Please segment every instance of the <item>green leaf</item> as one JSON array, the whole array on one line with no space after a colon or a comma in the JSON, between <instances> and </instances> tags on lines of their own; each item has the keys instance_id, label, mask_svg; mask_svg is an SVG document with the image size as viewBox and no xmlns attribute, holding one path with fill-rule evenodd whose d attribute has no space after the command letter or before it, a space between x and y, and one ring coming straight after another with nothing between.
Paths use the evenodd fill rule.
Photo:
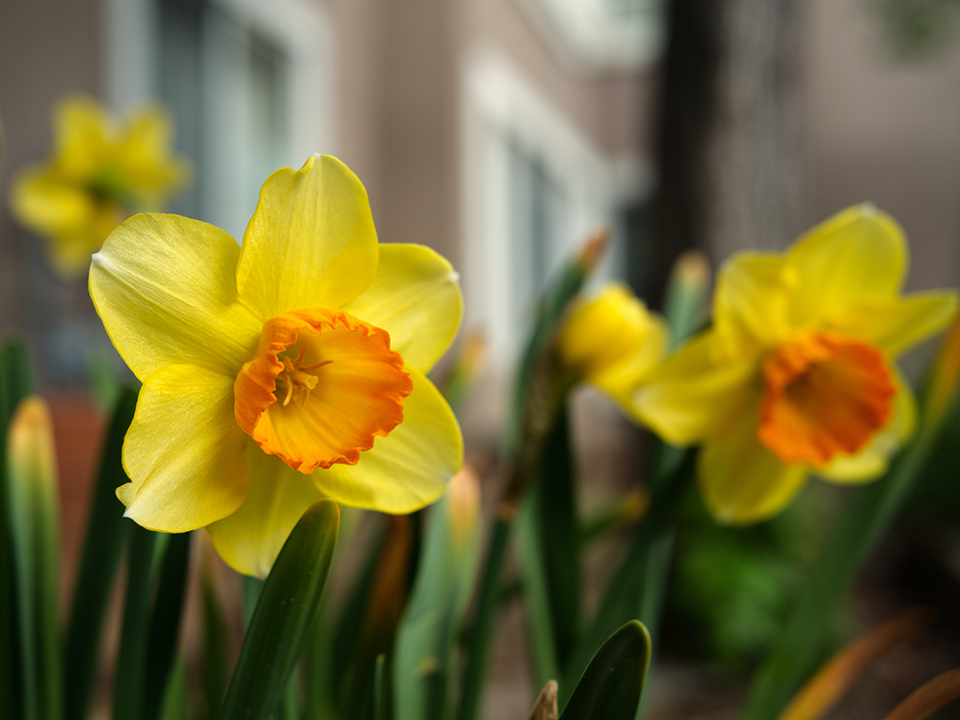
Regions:
<instances>
[{"instance_id":1,"label":"green leaf","mask_svg":"<svg viewBox=\"0 0 960 720\"><path fill-rule=\"evenodd\" d=\"M548 681L562 676L562 672L572 653L579 634L580 590L580 534L576 516L574 461L571 448L568 412L565 405L561 410L544 449L536 483L518 512L516 539L530 634L535 687L540 688Z\"/></svg>"},{"instance_id":2,"label":"green leaf","mask_svg":"<svg viewBox=\"0 0 960 720\"><path fill-rule=\"evenodd\" d=\"M625 624L608 638L596 653L580 679L572 696L561 713L560 720L634 720L637 716L650 657L650 639L644 624L634 620Z\"/></svg>"},{"instance_id":3,"label":"green leaf","mask_svg":"<svg viewBox=\"0 0 960 720\"><path fill-rule=\"evenodd\" d=\"M204 694L207 720L217 720L227 687L229 655L229 638L226 617L214 581L212 567L205 561L202 572L203 642Z\"/></svg>"},{"instance_id":4,"label":"green leaf","mask_svg":"<svg viewBox=\"0 0 960 720\"><path fill-rule=\"evenodd\" d=\"M17 406L9 425L6 456L8 505L16 582L21 666L23 685L23 719L36 720L61 717L62 709L62 664L57 606L59 562L59 533L58 488L52 422L47 404L38 397L28 397Z\"/></svg>"},{"instance_id":5,"label":"green leaf","mask_svg":"<svg viewBox=\"0 0 960 720\"><path fill-rule=\"evenodd\" d=\"M638 526L627 552L607 588L592 622L588 625L566 671L566 679L570 682L588 663L590 650L620 624L632 617L639 617L655 626L658 619L672 552L675 521L683 495L692 479L694 452L688 451L680 464L660 462L660 466L672 470L655 481L650 507ZM560 684L561 705L568 695L572 682Z\"/></svg>"},{"instance_id":6,"label":"green leaf","mask_svg":"<svg viewBox=\"0 0 960 720\"><path fill-rule=\"evenodd\" d=\"M83 720L86 716L97 671L103 622L130 521L123 519L124 508L116 496L115 489L127 481L121 458L122 443L134 413L138 392L135 387L125 386L117 401L103 447L73 599L66 639L64 667L70 670L64 674L64 716L66 720Z\"/></svg>"},{"instance_id":7,"label":"green leaf","mask_svg":"<svg viewBox=\"0 0 960 720\"><path fill-rule=\"evenodd\" d=\"M376 657L374 669L374 720L389 720L390 716L389 679L387 669L386 655L382 653Z\"/></svg>"},{"instance_id":8,"label":"green leaf","mask_svg":"<svg viewBox=\"0 0 960 720\"><path fill-rule=\"evenodd\" d=\"M6 460L6 441L9 421L16 406L31 392L30 360L26 344L20 336L14 336L4 341L0 348L0 717L17 717L21 715L22 700L20 671L21 669L17 619L16 597L17 587L15 579L9 520Z\"/></svg>"},{"instance_id":9,"label":"green leaf","mask_svg":"<svg viewBox=\"0 0 960 720\"><path fill-rule=\"evenodd\" d=\"M153 605L148 634L145 690L143 720L155 720L158 716L173 666L180 633L189 565L192 533L169 535L159 573L159 580Z\"/></svg>"},{"instance_id":10,"label":"green leaf","mask_svg":"<svg viewBox=\"0 0 960 720\"><path fill-rule=\"evenodd\" d=\"M505 454L513 459L513 468L496 517L482 574L478 600L468 639L467 663L463 675L459 720L476 720L480 710L480 700L500 586L500 577L516 511L529 483L535 478L546 436L554 422L553 414L560 410L567 388L555 377L548 377L543 373L545 362L550 356L549 349L557 329L570 303L579 292L603 251L609 235L603 230L590 240L580 254L566 264L545 290L541 298L533 330L520 361L503 443Z\"/></svg>"},{"instance_id":11,"label":"green leaf","mask_svg":"<svg viewBox=\"0 0 960 720\"><path fill-rule=\"evenodd\" d=\"M559 657L557 650L554 615L548 588L549 584L542 552L542 545L538 536L537 512L535 493L530 493L520 507L516 523L515 544L522 576L521 590L525 604L534 684L542 686L548 681L561 676Z\"/></svg>"},{"instance_id":12,"label":"green leaf","mask_svg":"<svg viewBox=\"0 0 960 720\"><path fill-rule=\"evenodd\" d=\"M147 652L150 623L151 598L156 559L167 540L167 536L147 530L125 520L128 525L129 540L127 552L127 584L114 687L113 720L142 720L144 709L144 695L146 682Z\"/></svg>"},{"instance_id":13,"label":"green leaf","mask_svg":"<svg viewBox=\"0 0 960 720\"><path fill-rule=\"evenodd\" d=\"M744 715L745 720L766 720L776 718L801 683L813 669L824 640L824 631L860 567L892 521L916 480L921 475L930 444L921 438L899 455L884 478L858 489L856 497L846 508L827 538L823 548L800 590L783 631L756 674Z\"/></svg>"},{"instance_id":14,"label":"green leaf","mask_svg":"<svg viewBox=\"0 0 960 720\"><path fill-rule=\"evenodd\" d=\"M222 720L257 720L274 716L278 711L285 689L317 614L336 543L339 526L339 508L333 500L323 499L308 508L287 539L264 585L251 620L227 694L221 714Z\"/></svg>"},{"instance_id":15,"label":"green leaf","mask_svg":"<svg viewBox=\"0 0 960 720\"><path fill-rule=\"evenodd\" d=\"M396 720L444 720L452 710L453 686L456 675L455 652L466 604L470 596L477 565L479 546L479 488L477 478L465 469L453 478L444 497L430 509L419 564L419 570L397 634L393 660L394 716Z\"/></svg>"},{"instance_id":16,"label":"green leaf","mask_svg":"<svg viewBox=\"0 0 960 720\"><path fill-rule=\"evenodd\" d=\"M768 720L776 717L811 670L822 644L824 632L857 572L894 519L920 478L925 474L944 429L944 421L951 417L960 402L960 321L955 321L942 343L937 356L928 371L920 404L918 428L912 441L894 460L883 478L859 489L853 501L846 508L828 537L798 596L782 633L758 671L744 711L744 720Z\"/></svg>"},{"instance_id":17,"label":"green leaf","mask_svg":"<svg viewBox=\"0 0 960 720\"><path fill-rule=\"evenodd\" d=\"M301 661L304 695L304 718L325 718L335 716L335 696L333 682L333 639L335 635L335 626L331 616L328 595L324 595L318 617L308 639Z\"/></svg>"},{"instance_id":18,"label":"green leaf","mask_svg":"<svg viewBox=\"0 0 960 720\"><path fill-rule=\"evenodd\" d=\"M348 703L351 670L357 665L364 618L369 598L376 574L378 561L384 542L385 532L375 538L369 543L368 554L362 567L355 577L351 588L333 627L332 645L329 649L331 660L331 684L335 694L334 703L342 715Z\"/></svg>"},{"instance_id":19,"label":"green leaf","mask_svg":"<svg viewBox=\"0 0 960 720\"><path fill-rule=\"evenodd\" d=\"M181 656L174 665L159 714L160 720L189 720L189 697L186 664L185 660Z\"/></svg>"}]
</instances>

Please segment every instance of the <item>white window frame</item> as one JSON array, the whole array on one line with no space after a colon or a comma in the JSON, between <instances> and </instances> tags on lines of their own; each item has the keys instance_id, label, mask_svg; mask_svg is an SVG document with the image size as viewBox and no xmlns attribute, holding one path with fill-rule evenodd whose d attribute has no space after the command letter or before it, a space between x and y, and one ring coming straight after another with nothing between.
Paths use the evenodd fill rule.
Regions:
<instances>
[{"instance_id":1,"label":"white window frame","mask_svg":"<svg viewBox=\"0 0 960 720\"><path fill-rule=\"evenodd\" d=\"M281 47L288 62L289 80L286 136L288 140L287 164L296 169L314 152L336 154L337 148L335 66L336 55L335 34L325 11L310 0L210 0L213 4ZM124 113L137 105L158 97L157 0L104 0L105 52L104 78L107 103L116 114ZM231 129L243 128L244 117L233 117L220 123L225 131L205 136L206 166L212 175L199 190L204 196L204 206L211 221L252 215L253 208L234 207L243 194L231 188L243 174L244 153L240 152ZM207 115L216 123L219 115L228 115L232 109L222 106L215 91L202 98ZM235 234L238 228L228 227Z\"/></svg>"},{"instance_id":2,"label":"white window frame","mask_svg":"<svg viewBox=\"0 0 960 720\"><path fill-rule=\"evenodd\" d=\"M476 54L464 64L461 118L463 276L467 327L481 329L488 341L491 372L501 375L513 365L528 328L533 307L519 307L512 276L511 217L509 159L503 137L516 137L542 158L552 177L561 182L569 201L566 212L567 230L558 247L552 248L548 274L553 274L596 228L612 225L616 212L625 202L642 198L651 188L649 165L637 157L606 158L504 55L492 50ZM623 276L622 247L613 246L596 274L597 279Z\"/></svg>"}]
</instances>

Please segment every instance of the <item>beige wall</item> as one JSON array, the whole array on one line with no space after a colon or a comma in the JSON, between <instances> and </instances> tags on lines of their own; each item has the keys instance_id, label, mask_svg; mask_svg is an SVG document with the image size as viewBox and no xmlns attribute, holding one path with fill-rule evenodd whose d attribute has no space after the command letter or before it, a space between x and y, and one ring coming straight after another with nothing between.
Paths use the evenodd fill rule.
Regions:
<instances>
[{"instance_id":1,"label":"beige wall","mask_svg":"<svg viewBox=\"0 0 960 720\"><path fill-rule=\"evenodd\" d=\"M960 282L960 41L957 37L945 51L924 61L896 61L882 42L878 27L864 0L815 0L808 9L804 58L807 179L806 221L810 224L850 204L870 200L900 220L910 239L913 258L910 285L914 287L957 286Z\"/></svg>"},{"instance_id":2,"label":"beige wall","mask_svg":"<svg viewBox=\"0 0 960 720\"><path fill-rule=\"evenodd\" d=\"M0 10L0 115L3 119L6 141L0 179L0 334L24 324L23 284L31 280L23 276L19 238L6 207L11 172L28 160L37 159L45 154L50 138L50 110L57 99L68 92L83 91L96 94L100 89L100 50L101 28L98 0L4 0Z\"/></svg>"}]
</instances>

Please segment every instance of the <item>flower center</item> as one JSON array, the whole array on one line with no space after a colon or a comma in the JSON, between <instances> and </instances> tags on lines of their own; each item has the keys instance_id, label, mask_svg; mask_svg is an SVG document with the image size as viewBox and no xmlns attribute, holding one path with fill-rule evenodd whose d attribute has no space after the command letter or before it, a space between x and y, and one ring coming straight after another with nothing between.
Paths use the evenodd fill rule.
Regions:
<instances>
[{"instance_id":1,"label":"flower center","mask_svg":"<svg viewBox=\"0 0 960 720\"><path fill-rule=\"evenodd\" d=\"M821 331L808 334L780 345L765 359L762 370L765 389L761 407L758 437L763 444L787 463L805 463L822 468L838 455L855 453L864 447L874 434L888 423L896 390L892 373L882 353L877 349L860 341Z\"/></svg>"},{"instance_id":2,"label":"flower center","mask_svg":"<svg viewBox=\"0 0 960 720\"><path fill-rule=\"evenodd\" d=\"M280 456L289 466L306 474L338 463L355 465L362 451L372 449L375 436L385 436L403 420L403 400L413 389L401 355L389 349L389 333L341 311L321 309L291 311L266 321L254 359L244 365L235 382L235 415L238 423L266 453Z\"/></svg>"}]
</instances>

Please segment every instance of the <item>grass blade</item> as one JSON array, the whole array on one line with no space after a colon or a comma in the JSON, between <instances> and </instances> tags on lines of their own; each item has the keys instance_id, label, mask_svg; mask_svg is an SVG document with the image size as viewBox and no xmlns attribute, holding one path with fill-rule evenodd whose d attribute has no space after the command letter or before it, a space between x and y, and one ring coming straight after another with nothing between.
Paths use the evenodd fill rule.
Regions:
<instances>
[{"instance_id":1,"label":"grass blade","mask_svg":"<svg viewBox=\"0 0 960 720\"><path fill-rule=\"evenodd\" d=\"M185 593L188 574L192 533L169 535L159 573L159 579L148 631L146 673L144 696L144 720L156 720L165 696L175 660L185 599Z\"/></svg>"},{"instance_id":2,"label":"grass blade","mask_svg":"<svg viewBox=\"0 0 960 720\"><path fill-rule=\"evenodd\" d=\"M166 537L135 525L127 519L129 540L127 555L128 575L120 642L116 669L113 710L113 720L142 720L143 716L151 601L151 596L158 545L166 541Z\"/></svg>"},{"instance_id":3,"label":"grass blade","mask_svg":"<svg viewBox=\"0 0 960 720\"><path fill-rule=\"evenodd\" d=\"M469 467L464 467L451 481L444 497L430 509L416 580L397 634L392 672L394 705L393 716L398 720L445 720L451 711L455 676L455 651L465 607L473 584L479 551L479 517L480 501L479 480Z\"/></svg>"},{"instance_id":4,"label":"grass blade","mask_svg":"<svg viewBox=\"0 0 960 720\"><path fill-rule=\"evenodd\" d=\"M128 385L122 391L116 404L104 444L75 588L66 637L64 660L64 720L82 720L86 717L97 669L103 621L130 523L123 518L123 507L115 493L115 489L127 481L121 459L122 442L134 414L137 398L137 389Z\"/></svg>"},{"instance_id":5,"label":"grass blade","mask_svg":"<svg viewBox=\"0 0 960 720\"><path fill-rule=\"evenodd\" d=\"M335 547L339 528L339 508L333 500L323 499L312 505L298 522L285 543L264 585L249 625L237 664L233 674L221 714L222 720L256 720L267 717L278 710L287 684L318 612L321 598Z\"/></svg>"},{"instance_id":6,"label":"grass blade","mask_svg":"<svg viewBox=\"0 0 960 720\"><path fill-rule=\"evenodd\" d=\"M667 472L654 487L649 510L643 517L625 556L606 590L596 615L585 631L565 675L567 682L560 685L561 705L568 699L572 682L587 664L591 647L595 647L616 627L630 618L639 616L655 625L659 611L671 555L675 519L680 503L693 475L694 453L689 450L671 472Z\"/></svg>"},{"instance_id":7,"label":"grass blade","mask_svg":"<svg viewBox=\"0 0 960 720\"><path fill-rule=\"evenodd\" d=\"M16 601L17 585L15 579L9 519L6 456L6 442L9 422L17 405L31 393L30 359L26 344L22 338L15 336L4 341L0 348L0 717L20 717L22 712L21 670Z\"/></svg>"},{"instance_id":8,"label":"grass blade","mask_svg":"<svg viewBox=\"0 0 960 720\"><path fill-rule=\"evenodd\" d=\"M23 691L23 717L27 720L43 720L60 717L62 712L62 666L59 624L57 614L59 547L58 487L52 423L48 407L39 397L27 397L16 409L10 423L6 458L10 525L16 580Z\"/></svg>"}]
</instances>

